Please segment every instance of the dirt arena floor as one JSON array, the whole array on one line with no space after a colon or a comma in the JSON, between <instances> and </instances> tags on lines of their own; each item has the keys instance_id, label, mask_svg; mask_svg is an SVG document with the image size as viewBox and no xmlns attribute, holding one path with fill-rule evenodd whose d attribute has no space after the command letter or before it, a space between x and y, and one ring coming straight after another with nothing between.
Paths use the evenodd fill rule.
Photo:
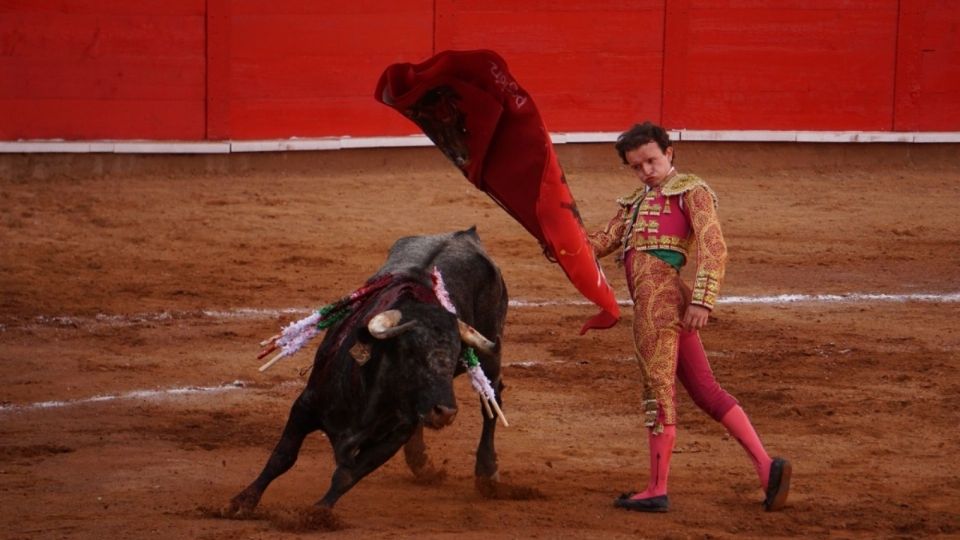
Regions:
<instances>
[{"instance_id":1,"label":"dirt arena floor","mask_svg":"<svg viewBox=\"0 0 960 540\"><path fill-rule=\"evenodd\" d=\"M730 258L723 297L702 337L718 378L749 412L770 453L791 458L795 468L789 504L781 513L763 513L759 483L742 448L684 396L670 483L671 512L658 515L631 514L611 506L618 493L645 485L647 454L630 333L630 308L617 328L580 337L576 330L593 312L523 230L431 148L221 156L5 155L0 158L0 533L2 538L439 538L960 538L960 322L960 148L956 145L682 143L677 148L678 168L703 175L719 193ZM481 413L467 380L456 380L460 413L451 428L426 434L432 457L448 472L443 483L417 484L398 455L340 500L327 524L313 531L298 519L327 489L333 464L328 442L318 433L309 437L296 467L273 483L252 520L217 518L218 511L258 473L278 437L312 350L259 374L258 343L287 322L356 288L379 266L392 242L400 236L451 230L474 225L502 269L513 300L504 337L505 411L512 426L497 429L497 445L503 481L539 490L543 497L488 500L475 491L472 474ZM609 144L557 147L587 226L599 229L614 211L613 199L633 189L635 179L619 165ZM622 272L609 259L604 266L621 299L627 297ZM794 302L775 301L787 294L807 295Z\"/></svg>"}]
</instances>

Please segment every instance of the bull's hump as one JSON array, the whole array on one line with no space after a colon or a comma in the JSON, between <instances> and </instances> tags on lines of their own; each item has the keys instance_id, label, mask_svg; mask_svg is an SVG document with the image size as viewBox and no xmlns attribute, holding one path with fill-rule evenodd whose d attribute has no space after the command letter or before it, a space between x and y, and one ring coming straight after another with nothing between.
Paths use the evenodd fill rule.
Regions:
<instances>
[{"instance_id":1,"label":"bull's hump","mask_svg":"<svg viewBox=\"0 0 960 540\"><path fill-rule=\"evenodd\" d=\"M474 226L470 229L435 235L413 236L405 237L397 240L391 248L386 262L379 273L406 271L411 269L428 270L442 261L447 264L453 261L466 261L473 260L478 253L486 258Z\"/></svg>"}]
</instances>

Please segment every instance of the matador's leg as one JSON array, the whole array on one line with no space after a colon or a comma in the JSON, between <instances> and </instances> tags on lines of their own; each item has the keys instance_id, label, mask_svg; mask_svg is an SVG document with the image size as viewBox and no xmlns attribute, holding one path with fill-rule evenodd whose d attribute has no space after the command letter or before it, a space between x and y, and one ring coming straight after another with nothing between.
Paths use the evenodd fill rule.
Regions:
<instances>
[{"instance_id":1,"label":"matador's leg","mask_svg":"<svg viewBox=\"0 0 960 540\"><path fill-rule=\"evenodd\" d=\"M643 386L644 423L649 428L648 437L650 464L650 475L646 489L639 493L628 494L614 501L618 507L645 512L662 512L668 510L667 485L671 455L676 436L675 382L682 296L677 281L677 271L658 258L639 252L628 258L631 292L634 298L634 338Z\"/></svg>"}]
</instances>

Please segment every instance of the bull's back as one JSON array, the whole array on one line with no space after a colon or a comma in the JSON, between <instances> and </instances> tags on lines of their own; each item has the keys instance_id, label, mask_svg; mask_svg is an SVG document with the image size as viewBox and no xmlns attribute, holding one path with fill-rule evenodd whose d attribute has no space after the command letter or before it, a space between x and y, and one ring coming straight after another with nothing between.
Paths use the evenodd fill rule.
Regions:
<instances>
[{"instance_id":1,"label":"bull's back","mask_svg":"<svg viewBox=\"0 0 960 540\"><path fill-rule=\"evenodd\" d=\"M507 292L499 269L483 248L475 228L465 230L435 235L405 237L396 241L390 250L386 262L377 274L394 273L416 273L429 272L435 267L440 269L447 289L462 318L472 323L477 317L477 311L482 309L493 312L486 315L494 315L489 322L496 323L496 328L488 329L498 334L501 330L506 311Z\"/></svg>"},{"instance_id":2,"label":"bull's back","mask_svg":"<svg viewBox=\"0 0 960 540\"><path fill-rule=\"evenodd\" d=\"M396 241L389 251L387 259L377 274L394 273L417 273L421 271L430 272L434 266L439 267L447 284L458 281L464 281L468 284L476 283L478 279L489 278L493 275L500 278L499 270L484 250L475 229L471 228L466 230L434 235L414 236L404 237Z\"/></svg>"}]
</instances>

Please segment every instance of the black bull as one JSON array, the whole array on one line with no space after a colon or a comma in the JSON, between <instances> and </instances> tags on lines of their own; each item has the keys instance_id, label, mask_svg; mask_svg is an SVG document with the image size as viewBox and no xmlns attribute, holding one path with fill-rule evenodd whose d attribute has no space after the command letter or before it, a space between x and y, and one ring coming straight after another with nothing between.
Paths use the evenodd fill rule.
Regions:
<instances>
[{"instance_id":1,"label":"black bull","mask_svg":"<svg viewBox=\"0 0 960 540\"><path fill-rule=\"evenodd\" d=\"M361 317L352 317L329 329L316 354L312 372L304 390L294 402L281 437L258 478L232 499L227 512L233 515L249 513L256 507L267 485L294 465L305 436L316 430L324 431L332 446L336 466L329 489L317 505L330 508L361 479L391 458L403 445L409 469L417 476L433 471L423 439L423 425L437 429L451 422L457 410L452 384L454 377L466 371L460 359L465 349L456 317L438 304L431 290L430 303L411 291L429 291L431 269L438 268L460 319L493 341L480 348L481 367L490 380L500 403L501 384L500 340L507 310L508 294L499 270L483 249L475 229L438 235L400 238L391 248L386 262L372 279L390 274L409 286L401 293L385 289L363 306L387 307L396 320L388 320L386 330L376 323L349 325ZM483 427L476 455L475 473L478 481L499 479L494 441L496 419L483 414ZM391 319L372 313L361 314L362 321Z\"/></svg>"}]
</instances>

